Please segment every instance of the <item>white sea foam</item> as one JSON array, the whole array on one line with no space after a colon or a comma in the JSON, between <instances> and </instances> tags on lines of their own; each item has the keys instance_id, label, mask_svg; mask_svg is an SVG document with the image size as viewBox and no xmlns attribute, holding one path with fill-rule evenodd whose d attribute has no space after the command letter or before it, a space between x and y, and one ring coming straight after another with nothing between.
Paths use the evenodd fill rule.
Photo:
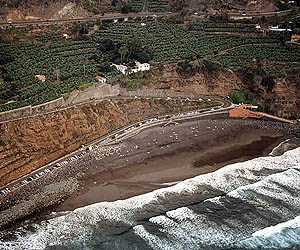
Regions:
<instances>
[{"instance_id":1,"label":"white sea foam","mask_svg":"<svg viewBox=\"0 0 300 250\"><path fill-rule=\"evenodd\" d=\"M250 238L240 241L236 246L243 249L261 249L265 247L269 249L281 249L279 250L288 249L300 249L300 216L298 216L293 219L276 225L265 228L254 233L252 235Z\"/></svg>"},{"instance_id":2,"label":"white sea foam","mask_svg":"<svg viewBox=\"0 0 300 250\"><path fill-rule=\"evenodd\" d=\"M274 226L268 227L258 231L252 234L254 236L270 236L275 233L279 233L283 231L282 230L289 228L290 229L300 228L300 216L298 216L293 219L286 222L281 223Z\"/></svg>"},{"instance_id":3,"label":"white sea foam","mask_svg":"<svg viewBox=\"0 0 300 250\"><path fill-rule=\"evenodd\" d=\"M198 176L181 182L174 186L160 189L146 194L120 201L98 203L77 209L66 215L55 218L39 225L36 232L20 236L15 241L7 242L0 242L0 249L45 249L50 246L60 245L65 246L72 246L72 249L90 249L89 241L107 241L106 246L121 249L117 244L123 244L125 250L126 232L131 232L144 242L151 249L182 249L187 246L193 249L200 249L205 246L226 247L238 240L250 235L254 232L270 226L268 214L273 214L277 221L287 220L295 213L299 212L300 198L296 196L291 200L292 191L300 190L299 182L300 174L300 147L277 157L262 157L246 162L233 164L220 169L213 173ZM148 223L164 237L161 237L147 230L147 225L142 223ZM236 210L230 208L230 204L236 206ZM239 202L245 202L245 206L240 206ZM241 216L237 211L243 210ZM194 206L190 204L198 204Z\"/></svg>"}]
</instances>

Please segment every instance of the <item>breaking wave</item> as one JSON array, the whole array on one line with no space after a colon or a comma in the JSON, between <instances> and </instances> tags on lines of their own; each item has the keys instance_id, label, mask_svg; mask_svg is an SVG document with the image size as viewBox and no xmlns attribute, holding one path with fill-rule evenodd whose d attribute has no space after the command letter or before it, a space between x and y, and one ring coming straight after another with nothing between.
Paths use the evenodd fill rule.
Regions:
<instances>
[{"instance_id":1,"label":"breaking wave","mask_svg":"<svg viewBox=\"0 0 300 250\"><path fill-rule=\"evenodd\" d=\"M277 157L263 157L241 163L229 165L215 172L195 177L181 182L174 186L157 190L150 193L119 201L98 203L77 209L65 215L44 222L35 226L34 232L27 231L19 234L15 240L0 242L0 249L103 249L108 250L115 249L130 250L135 249L182 250L187 248L192 249L296 249L300 248L300 147Z\"/></svg>"}]
</instances>

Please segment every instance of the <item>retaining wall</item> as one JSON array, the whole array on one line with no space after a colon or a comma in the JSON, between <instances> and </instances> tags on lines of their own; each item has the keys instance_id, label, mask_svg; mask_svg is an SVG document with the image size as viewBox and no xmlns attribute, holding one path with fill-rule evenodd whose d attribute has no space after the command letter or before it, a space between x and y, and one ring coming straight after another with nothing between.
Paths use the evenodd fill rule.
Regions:
<instances>
[{"instance_id":1,"label":"retaining wall","mask_svg":"<svg viewBox=\"0 0 300 250\"><path fill-rule=\"evenodd\" d=\"M3 112L0 112L0 122L23 117L28 116L35 114L52 110L64 104L64 100L61 96L61 98L42 104L34 106L28 106L12 110Z\"/></svg>"},{"instance_id":2,"label":"retaining wall","mask_svg":"<svg viewBox=\"0 0 300 250\"><path fill-rule=\"evenodd\" d=\"M32 113L36 113L43 112L47 111L52 110L64 104L64 99L62 96L61 98L45 103L38 105L32 107Z\"/></svg>"},{"instance_id":3,"label":"retaining wall","mask_svg":"<svg viewBox=\"0 0 300 250\"><path fill-rule=\"evenodd\" d=\"M0 112L0 121L2 121L16 118L24 116L29 115L32 113L32 108L31 106L27 106L25 107L24 107L16 109L3 112Z\"/></svg>"},{"instance_id":4,"label":"retaining wall","mask_svg":"<svg viewBox=\"0 0 300 250\"><path fill-rule=\"evenodd\" d=\"M190 98L197 97L197 95L195 93L191 92L184 92L171 90L157 89L152 90L146 89L142 89L133 91L129 91L124 88L120 88L120 95L125 96L133 96L142 97L146 96L155 97L163 97L161 98L170 97L176 97L180 96L186 98Z\"/></svg>"}]
</instances>

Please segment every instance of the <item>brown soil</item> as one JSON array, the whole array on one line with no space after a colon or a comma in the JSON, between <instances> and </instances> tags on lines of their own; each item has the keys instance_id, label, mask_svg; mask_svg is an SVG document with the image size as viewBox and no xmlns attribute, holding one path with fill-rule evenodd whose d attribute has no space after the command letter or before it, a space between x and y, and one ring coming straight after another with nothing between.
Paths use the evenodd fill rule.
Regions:
<instances>
[{"instance_id":1,"label":"brown soil","mask_svg":"<svg viewBox=\"0 0 300 250\"><path fill-rule=\"evenodd\" d=\"M217 70L213 72L200 71L189 75L181 75L176 71L177 67L176 63L164 65L164 70L160 72L156 71L154 73L154 77L143 87L146 88L171 89L175 90L192 91L199 94L209 95L228 96L232 91L241 90L247 93L251 93L255 96L256 102L265 112L286 118L294 119L299 116L300 91L297 85L300 79L300 75L299 72L294 72L290 74L285 78L274 78L275 83L272 91L268 90L267 86L263 85L264 75L258 75L257 71L248 69L246 70L253 74L253 78L247 76L247 74L240 72ZM263 67L268 65L267 61Z\"/></svg>"},{"instance_id":2,"label":"brown soil","mask_svg":"<svg viewBox=\"0 0 300 250\"><path fill-rule=\"evenodd\" d=\"M0 124L0 186L5 184L67 154L76 150L82 145L129 123L159 114L169 113L192 109L205 105L205 103L200 104L195 102L184 103L171 101L160 102L156 102L136 100L116 100L98 103L82 105L45 115L38 116Z\"/></svg>"}]
</instances>

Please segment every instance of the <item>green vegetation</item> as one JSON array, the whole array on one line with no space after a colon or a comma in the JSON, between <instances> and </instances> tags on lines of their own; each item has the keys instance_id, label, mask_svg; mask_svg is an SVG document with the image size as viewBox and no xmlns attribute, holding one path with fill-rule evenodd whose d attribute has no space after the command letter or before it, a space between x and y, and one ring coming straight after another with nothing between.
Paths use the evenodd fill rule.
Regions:
<instances>
[{"instance_id":1,"label":"green vegetation","mask_svg":"<svg viewBox=\"0 0 300 250\"><path fill-rule=\"evenodd\" d=\"M126 84L126 89L129 91L133 91L137 89L137 85L136 84L133 80L129 80Z\"/></svg>"},{"instance_id":2,"label":"green vegetation","mask_svg":"<svg viewBox=\"0 0 300 250\"><path fill-rule=\"evenodd\" d=\"M269 45L264 44L260 45L256 45L241 47L227 51L227 52L221 55L217 55L212 57L213 60L218 61L224 66L232 69L236 69L244 67L252 64L257 62L255 61L262 61L267 62L265 66L266 73L275 76L282 76L283 73L298 68L299 70L300 58L300 45L289 44L284 46L277 44Z\"/></svg>"},{"instance_id":3,"label":"green vegetation","mask_svg":"<svg viewBox=\"0 0 300 250\"><path fill-rule=\"evenodd\" d=\"M112 24L104 30L100 30L95 33L93 40L96 42L102 43L105 39L109 39L115 43L119 43L126 40L136 40L140 42L142 46L146 47L152 52L153 58L152 60L156 62L175 62L184 59L191 59L192 55L201 58L215 55L222 51L236 46L256 44L267 43L278 43L278 40L266 37L250 38L241 37L237 35L223 34L213 35L190 32L186 27L171 23L166 23L163 18L160 23L156 23L152 18L143 18L139 21L131 21L120 23Z\"/></svg>"},{"instance_id":4,"label":"green vegetation","mask_svg":"<svg viewBox=\"0 0 300 250\"><path fill-rule=\"evenodd\" d=\"M141 12L143 8L143 0L132 0L131 3L131 10L134 12Z\"/></svg>"},{"instance_id":5,"label":"green vegetation","mask_svg":"<svg viewBox=\"0 0 300 250\"><path fill-rule=\"evenodd\" d=\"M80 91L81 90L85 90L84 89L88 88L88 87L93 85L93 83L85 83L79 86Z\"/></svg>"},{"instance_id":6,"label":"green vegetation","mask_svg":"<svg viewBox=\"0 0 300 250\"><path fill-rule=\"evenodd\" d=\"M245 93L241 91L234 91L229 94L231 95L229 95L233 103L237 104L242 103L252 103L254 102L254 98L252 96Z\"/></svg>"},{"instance_id":7,"label":"green vegetation","mask_svg":"<svg viewBox=\"0 0 300 250\"><path fill-rule=\"evenodd\" d=\"M168 8L168 2L165 0L148 0L148 11L153 12L163 12L167 10Z\"/></svg>"},{"instance_id":8,"label":"green vegetation","mask_svg":"<svg viewBox=\"0 0 300 250\"><path fill-rule=\"evenodd\" d=\"M130 39L126 38L123 43L114 41L110 39L105 39L101 41L99 48L99 52L96 59L98 62L102 62L101 66L102 66L104 71L111 71L111 66L110 68L111 63L129 63L129 67L130 66L134 67L135 65L134 61L136 60L142 63L148 62L152 59L152 54L150 50L147 46L143 46L139 40L135 39Z\"/></svg>"},{"instance_id":9,"label":"green vegetation","mask_svg":"<svg viewBox=\"0 0 300 250\"><path fill-rule=\"evenodd\" d=\"M100 29L89 38L86 34L85 27L81 26L75 29L87 40L58 40L56 34L40 35L39 42L22 42L15 44L4 42L0 43L0 77L4 81L0 86L0 112L28 105L37 105L57 98L62 96L66 98L72 90L86 87L88 83L95 82L95 75L101 75L107 78L113 77L120 73L110 64L115 63L126 63L128 67L133 67L134 59L143 62L158 63L163 64L169 62L178 62L178 73L191 74L201 69L209 73L215 72L223 67L233 70L238 70L252 65L256 65L258 61L262 61L262 70L266 72L265 76L284 76L289 72L299 69L300 59L300 45L282 45L279 38L266 36L261 36L253 38L243 37L236 34L209 34L192 30L193 24L188 27L170 22L167 18L160 18L156 19L140 17L135 19L114 23L110 20L104 20L99 23ZM128 89L133 90L137 88L136 83L129 82L124 85ZM254 25L236 23L241 29L248 28L252 29ZM45 83L39 80L35 75L44 75L46 79ZM272 82L266 79L265 83L270 91L272 88ZM148 78L146 73L136 78ZM229 24L220 22L219 26Z\"/></svg>"},{"instance_id":10,"label":"green vegetation","mask_svg":"<svg viewBox=\"0 0 300 250\"><path fill-rule=\"evenodd\" d=\"M0 107L0 111L3 111L28 105L37 105L57 98L71 91L75 88L79 88L83 83L93 82L98 70L96 62L90 57L95 53L96 43L88 41L66 41L62 42L55 42L48 45L25 43L16 44L0 43L0 51L6 56L4 60L0 62L0 71L3 76L4 83L0 85L0 104L11 101L11 103ZM35 75L44 75L46 79L45 83L39 80Z\"/></svg>"}]
</instances>

